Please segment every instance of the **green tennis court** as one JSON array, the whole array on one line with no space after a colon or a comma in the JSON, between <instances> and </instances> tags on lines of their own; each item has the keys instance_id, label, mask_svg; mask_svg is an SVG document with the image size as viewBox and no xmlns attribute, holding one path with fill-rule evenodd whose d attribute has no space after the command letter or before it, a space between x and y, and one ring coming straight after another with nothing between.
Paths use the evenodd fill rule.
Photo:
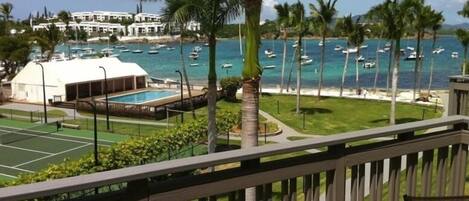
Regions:
<instances>
[{"instance_id":1,"label":"green tennis court","mask_svg":"<svg viewBox=\"0 0 469 201\"><path fill-rule=\"evenodd\" d=\"M16 178L20 173L30 173L44 168L53 163L59 163L68 158L73 159L77 159L85 154L92 153L94 148L93 134L88 131L66 130L58 130L55 124L42 125L34 124L27 124L19 122L0 120L0 180ZM113 136L109 136L109 134L103 133L103 137L98 138L98 146L109 146L117 142L126 139Z\"/></svg>"}]
</instances>

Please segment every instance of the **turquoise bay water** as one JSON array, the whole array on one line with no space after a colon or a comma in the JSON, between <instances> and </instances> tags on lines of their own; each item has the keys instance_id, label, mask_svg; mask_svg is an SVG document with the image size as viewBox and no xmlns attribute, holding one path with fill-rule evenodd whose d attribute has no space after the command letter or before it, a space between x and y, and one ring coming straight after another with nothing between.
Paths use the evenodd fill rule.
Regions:
<instances>
[{"instance_id":1,"label":"turquoise bay water","mask_svg":"<svg viewBox=\"0 0 469 201\"><path fill-rule=\"evenodd\" d=\"M165 98L176 95L177 93L173 91L143 91L143 92L113 97L109 98L109 101L114 102L132 104L140 104L146 102L160 99Z\"/></svg>"},{"instance_id":2,"label":"turquoise bay water","mask_svg":"<svg viewBox=\"0 0 469 201\"><path fill-rule=\"evenodd\" d=\"M170 43L169 46L176 47L176 50L169 51L164 48L160 49L158 54L151 55L146 53L152 45L148 44L128 44L129 49L141 49L146 51L142 54L122 53L115 49L115 53L120 54L120 60L127 62L135 62L144 68L152 77L163 78L179 79L179 75L174 72L182 67L179 54L178 43ZM439 37L437 45L445 48L445 52L435 55L433 89L443 89L448 87L448 76L460 74L460 68L463 57L462 47L455 37ZM219 40L217 46L217 74L219 79L228 76L240 76L243 65L239 50L239 40ZM264 70L262 80L263 85L276 86L280 84L280 78L282 62L283 40L264 40L259 53L262 66L276 65L276 68ZM344 40L330 40L326 44L326 61L324 75L324 83L326 87L339 87L345 60L345 55L340 52L334 51L334 46L339 45L345 47L346 43ZM184 48L184 57L187 67L190 81L199 84L206 84L208 72L208 47L204 47L197 62L190 60L188 56L193 47L204 45L200 43L185 43ZM304 87L317 87L319 75L320 55L319 40L305 40L305 53L313 59L312 65L304 66L302 72L302 81ZM406 61L402 58L401 62L399 88L413 88L413 72L415 61ZM424 89L428 84L432 40L423 40L424 53L422 85ZM291 82L293 87L296 78L296 69L294 65L292 70L291 60L294 50L294 40L288 40L287 59L285 82L291 70ZM360 86L371 87L374 81L375 69L365 69L359 65ZM380 70L378 86L382 88L386 87L386 77L389 54L385 53L379 55L380 61ZM360 50L365 58L376 58L376 48L379 42L382 48L387 41L372 40L365 41L369 48ZM346 76L346 87L355 87L355 68L354 55L351 55ZM416 40L402 40L401 45L404 50L407 46L416 47ZM278 57L271 59L264 54L265 49L273 49ZM455 60L450 57L452 52L459 52L460 58ZM233 67L227 70L220 67L225 63L232 63ZM89 46L99 50L108 46L95 44ZM198 66L189 66L188 63L198 63ZM66 50L63 45L59 50ZM407 54L411 53L407 49Z\"/></svg>"}]
</instances>

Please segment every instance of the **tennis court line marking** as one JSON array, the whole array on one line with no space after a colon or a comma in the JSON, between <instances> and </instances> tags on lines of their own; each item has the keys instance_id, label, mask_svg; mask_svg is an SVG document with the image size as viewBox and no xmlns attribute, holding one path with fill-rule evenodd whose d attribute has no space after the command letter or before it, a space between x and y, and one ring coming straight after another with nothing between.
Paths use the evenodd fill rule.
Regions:
<instances>
[{"instance_id":1,"label":"tennis court line marking","mask_svg":"<svg viewBox=\"0 0 469 201\"><path fill-rule=\"evenodd\" d=\"M35 150L24 148L13 146L6 145L0 144L0 147L5 147L15 149L26 151L39 153L49 155L55 154L53 153L47 152L36 150Z\"/></svg>"},{"instance_id":2,"label":"tennis court line marking","mask_svg":"<svg viewBox=\"0 0 469 201\"><path fill-rule=\"evenodd\" d=\"M33 132L41 133L45 133L45 134L61 136L75 138L80 139L95 140L92 138L78 136L68 135L56 133L49 133L41 131L35 131ZM22 129L13 127L5 126L1 125L0 128L5 128L15 129L17 131L22 131ZM117 143L116 141L100 139L97 140L99 141L113 143ZM2 130L0 129L0 131L4 131L6 130ZM13 132L11 131L10 131L8 132ZM87 141L86 143L88 143Z\"/></svg>"},{"instance_id":3,"label":"tennis court line marking","mask_svg":"<svg viewBox=\"0 0 469 201\"><path fill-rule=\"evenodd\" d=\"M3 176L11 178L15 178L15 179L19 177L11 175L10 175L2 173L0 173L1 176Z\"/></svg>"},{"instance_id":4,"label":"tennis court line marking","mask_svg":"<svg viewBox=\"0 0 469 201\"><path fill-rule=\"evenodd\" d=\"M70 149L60 152L50 155L39 158L23 163L13 166L14 168L18 168L17 167L25 165L38 161L55 156L69 152L82 148L87 146L94 145L90 143L87 144Z\"/></svg>"},{"instance_id":5,"label":"tennis court line marking","mask_svg":"<svg viewBox=\"0 0 469 201\"><path fill-rule=\"evenodd\" d=\"M24 169L10 166L2 165L0 163L0 167L8 168L21 171L23 172L34 173L34 171Z\"/></svg>"},{"instance_id":6,"label":"tennis court line marking","mask_svg":"<svg viewBox=\"0 0 469 201\"><path fill-rule=\"evenodd\" d=\"M46 136L39 135L37 134L22 133L18 133L16 134L23 135L34 136L34 137L50 139L57 140L72 142L77 143L84 144L88 144L88 142L84 142L75 140L65 139L57 138ZM9 131L0 129L0 131L4 131L5 132L10 133L13 131ZM22 130L17 130L20 131Z\"/></svg>"}]
</instances>

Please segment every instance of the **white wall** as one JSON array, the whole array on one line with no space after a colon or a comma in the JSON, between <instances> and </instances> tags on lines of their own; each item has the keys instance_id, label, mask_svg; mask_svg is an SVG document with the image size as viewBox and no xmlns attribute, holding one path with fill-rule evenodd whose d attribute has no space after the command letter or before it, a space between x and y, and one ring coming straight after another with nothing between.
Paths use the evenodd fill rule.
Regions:
<instances>
[{"instance_id":1,"label":"white wall","mask_svg":"<svg viewBox=\"0 0 469 201\"><path fill-rule=\"evenodd\" d=\"M33 103L43 103L43 90L42 85L20 84L22 83L12 83L12 98L19 101L23 101ZM55 95L59 95L62 96L62 100L65 100L65 88L63 85L62 87L56 86L47 86L47 83L46 85L46 101L48 104L48 99L53 99Z\"/></svg>"}]
</instances>

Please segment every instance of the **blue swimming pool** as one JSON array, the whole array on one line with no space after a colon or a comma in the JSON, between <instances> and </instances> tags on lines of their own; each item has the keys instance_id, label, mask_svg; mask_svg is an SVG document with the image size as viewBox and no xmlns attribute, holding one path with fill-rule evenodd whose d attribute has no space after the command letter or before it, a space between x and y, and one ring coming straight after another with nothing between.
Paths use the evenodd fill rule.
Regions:
<instances>
[{"instance_id":1,"label":"blue swimming pool","mask_svg":"<svg viewBox=\"0 0 469 201\"><path fill-rule=\"evenodd\" d=\"M109 101L112 102L122 103L131 104L140 104L151 101L155 101L159 99L162 99L177 95L178 93L174 91L143 91L141 92L113 97L109 98Z\"/></svg>"}]
</instances>

